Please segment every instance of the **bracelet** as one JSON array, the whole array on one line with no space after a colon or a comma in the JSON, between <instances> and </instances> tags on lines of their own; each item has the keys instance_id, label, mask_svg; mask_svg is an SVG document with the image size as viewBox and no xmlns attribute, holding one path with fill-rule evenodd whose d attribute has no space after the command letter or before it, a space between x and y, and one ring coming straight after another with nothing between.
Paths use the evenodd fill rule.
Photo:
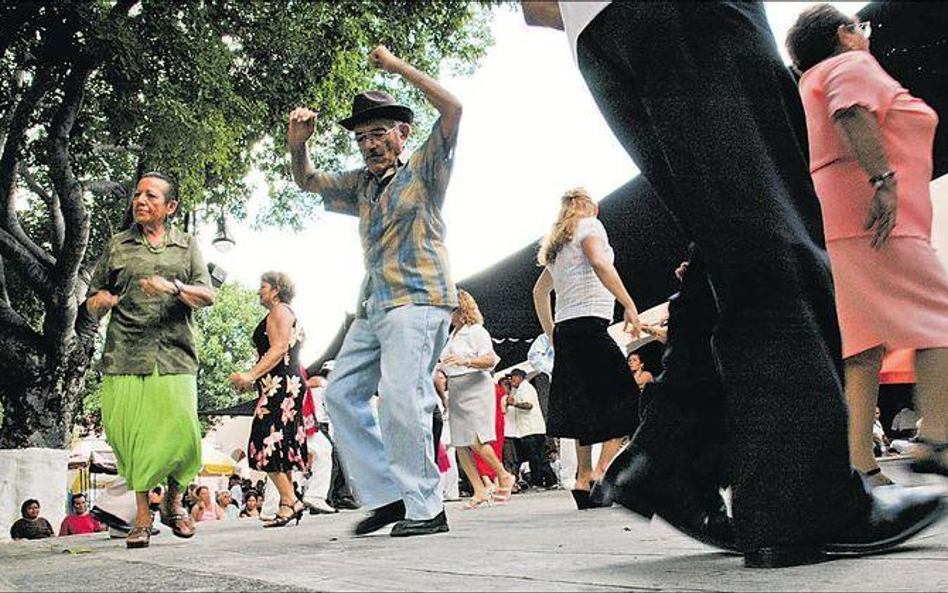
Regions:
<instances>
[{"instance_id":1,"label":"bracelet","mask_svg":"<svg viewBox=\"0 0 948 593\"><path fill-rule=\"evenodd\" d=\"M869 184L876 190L880 189L885 186L887 182L895 177L895 172L890 169L879 175L874 176L869 179Z\"/></svg>"},{"instance_id":2,"label":"bracelet","mask_svg":"<svg viewBox=\"0 0 948 593\"><path fill-rule=\"evenodd\" d=\"M182 290L183 283L178 279L175 279L173 282L174 285L176 290L174 294L174 296L178 296L181 294Z\"/></svg>"}]
</instances>

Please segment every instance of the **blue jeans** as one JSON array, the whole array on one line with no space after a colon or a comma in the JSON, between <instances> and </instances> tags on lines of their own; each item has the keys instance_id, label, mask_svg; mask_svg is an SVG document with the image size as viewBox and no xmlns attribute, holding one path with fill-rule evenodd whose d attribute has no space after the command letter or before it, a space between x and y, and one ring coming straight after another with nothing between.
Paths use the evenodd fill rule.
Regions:
<instances>
[{"instance_id":1,"label":"blue jeans","mask_svg":"<svg viewBox=\"0 0 948 593\"><path fill-rule=\"evenodd\" d=\"M355 319L348 331L331 374L325 395L327 407L336 431L336 440L359 499L369 509L375 509L402 499L406 507L406 518L420 520L433 518L443 510L439 489L440 480L432 440L432 415L437 406L433 380L434 369L447 340L451 313L449 309L434 306L406 305L386 310L378 309L371 300L366 307L366 318ZM377 392L380 396L377 421L372 409L371 399Z\"/></svg>"}]
</instances>

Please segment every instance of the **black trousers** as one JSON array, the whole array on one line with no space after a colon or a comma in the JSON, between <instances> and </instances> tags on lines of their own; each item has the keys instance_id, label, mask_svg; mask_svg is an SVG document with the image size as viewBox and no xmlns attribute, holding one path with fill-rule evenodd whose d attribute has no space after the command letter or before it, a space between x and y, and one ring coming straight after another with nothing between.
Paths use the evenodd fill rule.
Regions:
<instances>
[{"instance_id":1,"label":"black trousers","mask_svg":"<svg viewBox=\"0 0 948 593\"><path fill-rule=\"evenodd\" d=\"M545 447L546 439L546 434L535 434L521 437L517 441L519 458L528 461L530 469L530 484L538 487L547 487L555 485L558 481L547 458Z\"/></svg>"},{"instance_id":2,"label":"black trousers","mask_svg":"<svg viewBox=\"0 0 948 593\"><path fill-rule=\"evenodd\" d=\"M340 500L355 500L354 495L349 485L347 477L338 452L338 448L335 444L330 436L329 427L329 423L319 423L319 429L330 442L333 445L331 457L332 465L330 490L327 502L331 505Z\"/></svg>"},{"instance_id":3,"label":"black trousers","mask_svg":"<svg viewBox=\"0 0 948 593\"><path fill-rule=\"evenodd\" d=\"M608 124L685 232L702 253L717 315L710 342L714 366L721 382L727 423L736 535L743 548L825 541L856 515L866 512L869 498L848 462L847 412L842 393L841 347L828 260L823 243L820 210L808 171L802 109L797 90L778 53L762 3L704 2L613 2L581 34L577 45L580 69Z\"/></svg>"}]
</instances>

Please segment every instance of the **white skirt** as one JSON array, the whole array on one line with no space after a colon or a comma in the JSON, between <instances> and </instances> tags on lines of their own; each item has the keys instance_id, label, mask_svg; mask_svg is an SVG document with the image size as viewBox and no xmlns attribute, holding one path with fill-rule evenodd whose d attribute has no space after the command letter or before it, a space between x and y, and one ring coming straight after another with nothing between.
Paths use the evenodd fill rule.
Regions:
<instances>
[{"instance_id":1,"label":"white skirt","mask_svg":"<svg viewBox=\"0 0 948 593\"><path fill-rule=\"evenodd\" d=\"M455 447L473 446L478 439L483 445L496 440L496 412L495 387L490 375L485 370L449 377L448 382L451 444Z\"/></svg>"}]
</instances>

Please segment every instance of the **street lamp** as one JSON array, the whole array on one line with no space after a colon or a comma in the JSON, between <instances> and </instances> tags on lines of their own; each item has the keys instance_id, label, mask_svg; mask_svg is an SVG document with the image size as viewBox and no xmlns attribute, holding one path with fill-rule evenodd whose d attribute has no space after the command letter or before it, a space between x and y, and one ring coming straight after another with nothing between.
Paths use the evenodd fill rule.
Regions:
<instances>
[{"instance_id":1,"label":"street lamp","mask_svg":"<svg viewBox=\"0 0 948 593\"><path fill-rule=\"evenodd\" d=\"M217 222L217 231L212 241L212 245L220 252L225 253L234 247L235 241L229 231L229 226L226 219L226 215L221 213Z\"/></svg>"}]
</instances>

